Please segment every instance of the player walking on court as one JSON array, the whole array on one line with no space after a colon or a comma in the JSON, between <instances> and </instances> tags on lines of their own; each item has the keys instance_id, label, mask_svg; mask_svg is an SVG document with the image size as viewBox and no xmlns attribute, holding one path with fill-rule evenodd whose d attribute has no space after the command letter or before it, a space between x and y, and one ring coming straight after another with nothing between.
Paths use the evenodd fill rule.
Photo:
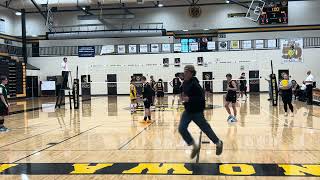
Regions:
<instances>
[{"instance_id":1,"label":"player walking on court","mask_svg":"<svg viewBox=\"0 0 320 180\"><path fill-rule=\"evenodd\" d=\"M8 101L8 89L6 87L7 82L8 84L8 80L6 76L0 76L0 110L0 132L7 132L10 130L4 126L4 117L8 115L9 115L9 109L10 105Z\"/></svg>"},{"instance_id":2,"label":"player walking on court","mask_svg":"<svg viewBox=\"0 0 320 180\"><path fill-rule=\"evenodd\" d=\"M162 110L164 110L164 103L163 105L164 101L163 103L164 95L164 86L162 78L161 80L160 78L156 84L155 83L154 89L156 89L157 95L157 100L160 111L162 107Z\"/></svg>"},{"instance_id":3,"label":"player walking on court","mask_svg":"<svg viewBox=\"0 0 320 180\"><path fill-rule=\"evenodd\" d=\"M240 77L239 80L240 78L240 98L243 99L243 93L245 96L245 101L247 97L247 83L245 75L245 73L243 72Z\"/></svg>"},{"instance_id":4,"label":"player walking on court","mask_svg":"<svg viewBox=\"0 0 320 180\"><path fill-rule=\"evenodd\" d=\"M237 84L233 79L232 81L232 76L231 74L227 74L226 76L227 80L227 88L226 101L225 106L226 110L229 115L227 119L228 122L235 122L238 120L236 119L237 113L236 105L237 97ZM234 115L231 114L231 111L229 106L231 102L232 106L232 107Z\"/></svg>"},{"instance_id":5,"label":"player walking on court","mask_svg":"<svg viewBox=\"0 0 320 180\"><path fill-rule=\"evenodd\" d=\"M142 95L143 100L144 104L145 111L144 122L149 122L151 121L151 113L150 109L152 101L152 91L153 91L151 87L147 81L146 82L146 78L144 75L141 79L143 84ZM148 118L148 121L147 120Z\"/></svg>"},{"instance_id":6,"label":"player walking on court","mask_svg":"<svg viewBox=\"0 0 320 180\"><path fill-rule=\"evenodd\" d=\"M130 97L131 103L130 105L131 113L135 113L136 112L137 98L137 90L135 84L134 86L134 82L135 81L131 80L130 85Z\"/></svg>"},{"instance_id":7,"label":"player walking on court","mask_svg":"<svg viewBox=\"0 0 320 180\"><path fill-rule=\"evenodd\" d=\"M193 146L192 152L190 157L193 159L199 152L200 148L198 144L197 145L188 130L188 126L192 120L209 138L216 146L216 155L220 155L223 150L223 143L216 135L207 121L204 116L205 102L204 92L202 88L199 83L199 80L195 77L196 73L195 69L193 65L187 65L184 69L184 81L182 85L182 95L183 93L182 99L184 103L185 109L181 117L179 128L179 132L185 141L189 146Z\"/></svg>"},{"instance_id":8,"label":"player walking on court","mask_svg":"<svg viewBox=\"0 0 320 180\"><path fill-rule=\"evenodd\" d=\"M293 111L294 113L292 102L292 83L289 79L289 78L287 74L283 74L283 80L280 81L279 87L282 92L282 99L284 106L285 116L288 116L288 111L287 113L288 106L292 113L291 116L292 117L294 116Z\"/></svg>"},{"instance_id":9,"label":"player walking on court","mask_svg":"<svg viewBox=\"0 0 320 180\"><path fill-rule=\"evenodd\" d=\"M172 106L173 106L176 99L177 97L178 101L178 106L179 108L180 100L179 96L181 92L180 88L182 83L181 82L180 77L179 79L179 74L177 73L176 72L175 77L170 83L170 84L173 88L173 95Z\"/></svg>"}]
</instances>

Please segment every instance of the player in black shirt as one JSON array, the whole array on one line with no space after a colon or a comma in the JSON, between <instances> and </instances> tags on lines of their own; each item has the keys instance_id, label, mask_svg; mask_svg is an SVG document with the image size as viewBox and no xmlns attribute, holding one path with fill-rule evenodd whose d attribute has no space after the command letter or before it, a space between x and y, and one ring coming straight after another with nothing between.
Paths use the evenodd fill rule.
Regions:
<instances>
[{"instance_id":1,"label":"player in black shirt","mask_svg":"<svg viewBox=\"0 0 320 180\"><path fill-rule=\"evenodd\" d=\"M240 98L243 98L243 93L245 96L245 100L247 97L247 83L245 75L245 73L243 72L240 77L239 79L241 79L240 82Z\"/></svg>"},{"instance_id":2,"label":"player in black shirt","mask_svg":"<svg viewBox=\"0 0 320 180\"><path fill-rule=\"evenodd\" d=\"M142 98L144 103L145 111L144 122L148 122L152 121L151 120L151 114L150 107L151 107L153 91L151 87L147 81L146 82L146 78L144 75L141 79L143 84L142 93ZM147 121L147 117L149 120Z\"/></svg>"},{"instance_id":3,"label":"player in black shirt","mask_svg":"<svg viewBox=\"0 0 320 180\"><path fill-rule=\"evenodd\" d=\"M156 83L153 76L151 74L150 79L150 85L153 91L152 95L153 93L152 98L152 105L151 103L152 107L154 105L155 97L155 91L154 87Z\"/></svg>"},{"instance_id":4,"label":"player in black shirt","mask_svg":"<svg viewBox=\"0 0 320 180\"><path fill-rule=\"evenodd\" d=\"M175 77L170 83L170 84L173 88L173 94L172 107L174 104L174 102L177 97L178 99L178 107L180 103L180 99L179 96L181 93L181 85L182 85L178 72L177 74L176 72Z\"/></svg>"},{"instance_id":5,"label":"player in black shirt","mask_svg":"<svg viewBox=\"0 0 320 180\"><path fill-rule=\"evenodd\" d=\"M4 117L8 115L9 115L9 109L10 105L8 101L8 90L6 86L8 82L8 80L6 76L0 76L0 132L7 132L10 130L4 126Z\"/></svg>"},{"instance_id":6,"label":"player in black shirt","mask_svg":"<svg viewBox=\"0 0 320 180\"><path fill-rule=\"evenodd\" d=\"M228 122L235 122L237 121L236 117L237 113L236 107L237 95L237 85L236 81L232 80L232 76L231 74L227 74L226 76L227 80L227 89L226 100L225 107L229 115L228 118ZM232 115L229 107L230 103L232 104L232 108L233 108L234 115Z\"/></svg>"},{"instance_id":7,"label":"player in black shirt","mask_svg":"<svg viewBox=\"0 0 320 180\"><path fill-rule=\"evenodd\" d=\"M154 89L155 89L157 93L158 103L159 109L163 108L162 110L164 110L163 98L164 98L164 86L162 78L161 80L160 78L156 84L155 83Z\"/></svg>"}]
</instances>

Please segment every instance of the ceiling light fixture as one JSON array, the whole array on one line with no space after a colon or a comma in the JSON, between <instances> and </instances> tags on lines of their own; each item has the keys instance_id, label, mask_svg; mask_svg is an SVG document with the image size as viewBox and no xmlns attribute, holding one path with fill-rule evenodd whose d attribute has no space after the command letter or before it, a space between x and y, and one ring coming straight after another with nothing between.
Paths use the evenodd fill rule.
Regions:
<instances>
[{"instance_id":1,"label":"ceiling light fixture","mask_svg":"<svg viewBox=\"0 0 320 180\"><path fill-rule=\"evenodd\" d=\"M205 31L209 31L211 29L202 29Z\"/></svg>"},{"instance_id":2,"label":"ceiling light fixture","mask_svg":"<svg viewBox=\"0 0 320 180\"><path fill-rule=\"evenodd\" d=\"M187 32L190 30L183 30L181 31Z\"/></svg>"},{"instance_id":3,"label":"ceiling light fixture","mask_svg":"<svg viewBox=\"0 0 320 180\"><path fill-rule=\"evenodd\" d=\"M230 3L230 1L228 0L226 0L226 3Z\"/></svg>"},{"instance_id":4,"label":"ceiling light fixture","mask_svg":"<svg viewBox=\"0 0 320 180\"><path fill-rule=\"evenodd\" d=\"M22 13L17 11L15 14L15 15L20 16L22 15Z\"/></svg>"}]
</instances>

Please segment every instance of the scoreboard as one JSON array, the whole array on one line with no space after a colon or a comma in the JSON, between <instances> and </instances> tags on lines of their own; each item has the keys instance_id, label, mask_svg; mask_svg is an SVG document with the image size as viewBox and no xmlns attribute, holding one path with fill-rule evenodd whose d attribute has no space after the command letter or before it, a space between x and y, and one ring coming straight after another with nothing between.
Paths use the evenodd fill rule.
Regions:
<instances>
[{"instance_id":1,"label":"scoreboard","mask_svg":"<svg viewBox=\"0 0 320 180\"><path fill-rule=\"evenodd\" d=\"M261 25L270 24L288 24L288 0L265 0L266 2L265 7L264 7L260 17L259 22Z\"/></svg>"}]
</instances>

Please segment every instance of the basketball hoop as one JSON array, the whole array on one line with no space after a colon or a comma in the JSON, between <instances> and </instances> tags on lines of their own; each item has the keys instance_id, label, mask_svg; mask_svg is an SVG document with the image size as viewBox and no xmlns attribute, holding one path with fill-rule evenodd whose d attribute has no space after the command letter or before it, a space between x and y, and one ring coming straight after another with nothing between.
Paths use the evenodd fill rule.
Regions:
<instances>
[{"instance_id":1,"label":"basketball hoop","mask_svg":"<svg viewBox=\"0 0 320 180\"><path fill-rule=\"evenodd\" d=\"M261 0L252 0L252 1L249 7L245 17L248 19L253 20L251 21L257 22L259 19L265 5L265 1ZM255 4L259 3L258 4L258 5Z\"/></svg>"}]
</instances>

